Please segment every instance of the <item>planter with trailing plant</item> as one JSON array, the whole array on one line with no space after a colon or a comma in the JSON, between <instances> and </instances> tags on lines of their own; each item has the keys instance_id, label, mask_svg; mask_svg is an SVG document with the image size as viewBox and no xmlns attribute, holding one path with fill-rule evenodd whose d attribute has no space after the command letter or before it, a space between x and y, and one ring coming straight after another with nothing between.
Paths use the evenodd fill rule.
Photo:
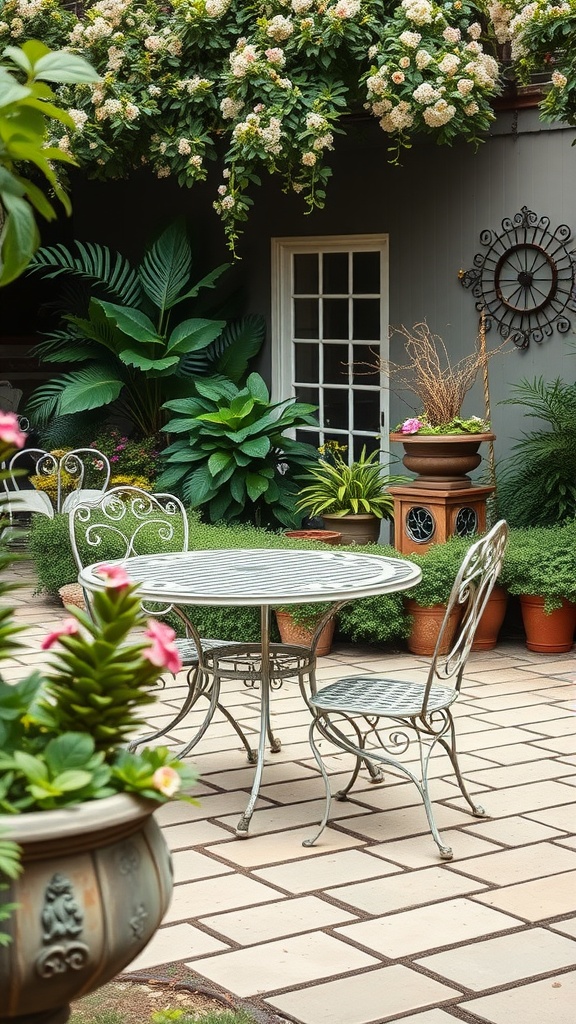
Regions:
<instances>
[{"instance_id":1,"label":"planter with trailing plant","mask_svg":"<svg viewBox=\"0 0 576 1024\"><path fill-rule=\"evenodd\" d=\"M363 544L376 542L379 536L381 520L391 518L393 510L393 500L388 489L392 484L401 482L406 478L389 475L379 461L380 452L376 450L367 455L364 446L359 459L349 465L344 460L339 450L330 450L320 458L317 464L311 467L303 477L296 508L311 517L320 516L327 529L338 530L342 535L342 544Z\"/></svg>"},{"instance_id":2,"label":"planter with trailing plant","mask_svg":"<svg viewBox=\"0 0 576 1024\"><path fill-rule=\"evenodd\" d=\"M319 624L329 610L329 604L312 604L292 605L275 609L275 615L282 643L289 644L311 646L314 640ZM325 624L318 635L316 647L316 655L321 656L329 655L332 645L336 623L336 619L333 615Z\"/></svg>"},{"instance_id":3,"label":"planter with trailing plant","mask_svg":"<svg viewBox=\"0 0 576 1024\"><path fill-rule=\"evenodd\" d=\"M562 526L528 528L512 530L502 572L501 581L510 594L519 596L528 649L542 653L562 653L572 649L576 624L576 525L573 521Z\"/></svg>"},{"instance_id":4,"label":"planter with trailing plant","mask_svg":"<svg viewBox=\"0 0 576 1024\"><path fill-rule=\"evenodd\" d=\"M144 621L137 593L120 566L102 567L106 588L94 597L92 617L70 606L68 618L43 641L43 650L55 649L47 674L34 673L14 685L0 680L0 887L4 889L0 941L0 1021L62 1023L67 1019L70 1001L110 980L142 950L160 923L170 901L172 878L169 852L152 815L159 804L173 797L191 800L182 790L195 782L195 773L161 746L130 754L125 745L136 727L145 721L141 710L155 699L152 691L164 671L177 672L181 666L173 630L157 620ZM0 414L0 460L25 443L14 414ZM13 655L20 646L9 606L0 609L0 655ZM0 554L0 569L6 568L13 558L6 552ZM1 582L0 598L13 587ZM143 629L143 637L134 639L134 628Z\"/></svg>"},{"instance_id":5,"label":"planter with trailing plant","mask_svg":"<svg viewBox=\"0 0 576 1024\"><path fill-rule=\"evenodd\" d=\"M422 568L422 581L412 590L407 592L404 598L405 609L411 620L411 629L407 641L408 649L415 654L429 656L433 654L451 590L465 553L470 544L470 539L452 538L442 544L434 544L423 555L410 555L410 559ZM453 612L451 629L446 631L443 653L448 650L459 622L459 607Z\"/></svg>"}]
</instances>

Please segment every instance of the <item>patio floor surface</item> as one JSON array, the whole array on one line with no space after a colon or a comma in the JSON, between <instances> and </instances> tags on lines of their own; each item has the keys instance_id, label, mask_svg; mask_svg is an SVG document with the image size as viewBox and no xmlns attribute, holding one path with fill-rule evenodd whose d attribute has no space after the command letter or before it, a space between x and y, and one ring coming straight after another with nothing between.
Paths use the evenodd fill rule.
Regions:
<instances>
[{"instance_id":1,"label":"patio floor surface","mask_svg":"<svg viewBox=\"0 0 576 1024\"><path fill-rule=\"evenodd\" d=\"M496 650L471 655L461 698L455 708L463 771L491 817L479 820L465 812L445 754L434 757L432 791L438 825L455 853L451 863L439 859L416 787L391 773L379 787L362 778L346 803L332 802L332 822L314 848L301 847L323 814L323 785L307 741L309 715L294 684L285 686L272 696L273 728L283 743L280 753L267 755L262 788L248 840L237 839L233 829L246 803L253 775L235 733L224 718L215 718L192 758L202 776L196 790L199 806L173 802L156 812L174 857L175 893L162 926L128 971L162 975L164 966L181 963L207 986L227 992L268 1016L307 1024L371 1024L401 1020L403 1024L449 1024L455 1020L496 1024L575 1024L576 1015L576 666L573 654L547 656L528 652L522 643L504 642ZM35 594L30 564L23 561L14 571L25 584L13 597L19 621L29 623L25 650L4 664L6 681L17 680L45 660L39 641L63 613L61 606ZM359 646L336 646L332 655L319 660L318 680L328 681L345 674L385 669L400 677L424 679L427 660L407 654L387 654ZM224 695L247 731L258 729L259 694L239 684ZM165 721L184 694L182 674L151 709L150 722ZM193 734L186 724L169 737L177 744ZM346 770L346 759L334 756L330 765L336 776Z\"/></svg>"}]
</instances>

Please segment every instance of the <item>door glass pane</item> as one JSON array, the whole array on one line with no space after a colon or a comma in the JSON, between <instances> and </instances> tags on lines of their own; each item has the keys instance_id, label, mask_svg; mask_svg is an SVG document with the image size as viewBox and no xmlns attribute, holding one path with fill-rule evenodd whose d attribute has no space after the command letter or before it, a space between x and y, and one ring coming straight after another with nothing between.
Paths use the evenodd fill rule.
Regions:
<instances>
[{"instance_id":1,"label":"door glass pane","mask_svg":"<svg viewBox=\"0 0 576 1024\"><path fill-rule=\"evenodd\" d=\"M323 257L323 271L322 292L325 294L339 294L348 295L349 291L348 272L348 253L325 253Z\"/></svg>"},{"instance_id":2,"label":"door glass pane","mask_svg":"<svg viewBox=\"0 0 576 1024\"><path fill-rule=\"evenodd\" d=\"M353 456L355 460L360 458L364 445L366 449L366 455L369 455L372 451L379 450L380 446L380 442L377 438L368 436L363 437L357 435L354 437L353 448Z\"/></svg>"},{"instance_id":3,"label":"door glass pane","mask_svg":"<svg viewBox=\"0 0 576 1024\"><path fill-rule=\"evenodd\" d=\"M336 427L342 429L348 429L349 425L348 398L348 389L342 389L326 388L324 391L324 415L323 420L325 425L329 427Z\"/></svg>"},{"instance_id":4,"label":"door glass pane","mask_svg":"<svg viewBox=\"0 0 576 1024\"><path fill-rule=\"evenodd\" d=\"M319 336L319 320L318 301L315 299L294 299L294 333L296 338L309 339L317 339Z\"/></svg>"},{"instance_id":5,"label":"door glass pane","mask_svg":"<svg viewBox=\"0 0 576 1024\"><path fill-rule=\"evenodd\" d=\"M309 444L316 448L320 447L320 435L318 431L308 430L303 428L296 431L296 440L300 442Z\"/></svg>"},{"instance_id":6,"label":"door glass pane","mask_svg":"<svg viewBox=\"0 0 576 1024\"><path fill-rule=\"evenodd\" d=\"M368 431L378 434L380 425L380 395L379 391L355 391L353 395L354 422L353 427L356 430Z\"/></svg>"},{"instance_id":7,"label":"door glass pane","mask_svg":"<svg viewBox=\"0 0 576 1024\"><path fill-rule=\"evenodd\" d=\"M356 294L380 294L380 252L355 252L353 255L353 292Z\"/></svg>"},{"instance_id":8,"label":"door glass pane","mask_svg":"<svg viewBox=\"0 0 576 1024\"><path fill-rule=\"evenodd\" d=\"M317 388L299 386L295 388L295 394L298 401L301 402L311 404L318 406L319 404L319 392Z\"/></svg>"},{"instance_id":9,"label":"door glass pane","mask_svg":"<svg viewBox=\"0 0 576 1024\"><path fill-rule=\"evenodd\" d=\"M309 382L319 382L319 348L317 344L300 344L295 344L295 375L296 381Z\"/></svg>"},{"instance_id":10,"label":"door glass pane","mask_svg":"<svg viewBox=\"0 0 576 1024\"><path fill-rule=\"evenodd\" d=\"M324 363L324 369L323 378L326 383L333 383L342 384L348 382L349 372L349 354L348 345L342 345L326 344L323 347Z\"/></svg>"},{"instance_id":11,"label":"door glass pane","mask_svg":"<svg viewBox=\"0 0 576 1024\"><path fill-rule=\"evenodd\" d=\"M348 299L323 299L323 337L328 340L333 339L348 339L349 335L348 322Z\"/></svg>"},{"instance_id":12,"label":"door glass pane","mask_svg":"<svg viewBox=\"0 0 576 1024\"><path fill-rule=\"evenodd\" d=\"M294 266L294 294L318 294L319 288L319 254L313 253L311 254L295 254L293 258Z\"/></svg>"},{"instance_id":13,"label":"door glass pane","mask_svg":"<svg viewBox=\"0 0 576 1024\"><path fill-rule=\"evenodd\" d=\"M377 299L361 299L353 298L353 339L365 341L379 340L381 331L380 322L380 301Z\"/></svg>"},{"instance_id":14,"label":"door glass pane","mask_svg":"<svg viewBox=\"0 0 576 1024\"><path fill-rule=\"evenodd\" d=\"M379 385L381 382L381 375L379 370L372 369L378 361L379 356L378 351L376 346L361 345L354 345L353 350L353 384L369 385L372 384Z\"/></svg>"}]
</instances>

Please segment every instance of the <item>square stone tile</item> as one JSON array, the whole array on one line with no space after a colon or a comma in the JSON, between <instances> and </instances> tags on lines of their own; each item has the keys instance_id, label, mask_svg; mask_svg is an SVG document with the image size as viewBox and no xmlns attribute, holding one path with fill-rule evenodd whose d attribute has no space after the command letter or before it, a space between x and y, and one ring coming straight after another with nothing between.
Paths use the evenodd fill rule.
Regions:
<instances>
[{"instance_id":1,"label":"square stone tile","mask_svg":"<svg viewBox=\"0 0 576 1024\"><path fill-rule=\"evenodd\" d=\"M356 919L356 915L341 909L315 896L303 896L257 907L201 918L199 922L210 930L237 944L244 946L267 942L281 937L318 929L327 928Z\"/></svg>"},{"instance_id":2,"label":"square stone tile","mask_svg":"<svg viewBox=\"0 0 576 1024\"><path fill-rule=\"evenodd\" d=\"M165 923L195 919L208 914L278 900L278 892L271 887L239 874L220 875L217 880L207 879L175 886L171 904L164 919Z\"/></svg>"},{"instance_id":3,"label":"square stone tile","mask_svg":"<svg viewBox=\"0 0 576 1024\"><path fill-rule=\"evenodd\" d=\"M438 851L436 845L421 836L389 842L369 847L370 855L380 857L408 868L418 868L438 865ZM497 851L500 847L469 834L469 830L446 830L441 833L442 840L445 844L453 849L453 863L462 859L479 854Z\"/></svg>"},{"instance_id":4,"label":"square stone tile","mask_svg":"<svg viewBox=\"0 0 576 1024\"><path fill-rule=\"evenodd\" d=\"M336 933L392 959L402 958L413 953L469 941L474 938L511 929L520 926L520 922L512 916L482 907L471 899L457 899L406 911L337 929Z\"/></svg>"},{"instance_id":5,"label":"square stone tile","mask_svg":"<svg viewBox=\"0 0 576 1024\"><path fill-rule=\"evenodd\" d=\"M574 1008L576 1004L576 971L561 975L558 979L547 979L503 992L466 1001L460 1004L463 1009L468 1011L491 1024L510 1024L517 1021L523 1024L574 1024Z\"/></svg>"},{"instance_id":6,"label":"square stone tile","mask_svg":"<svg viewBox=\"0 0 576 1024\"><path fill-rule=\"evenodd\" d=\"M305 828L252 836L248 839L233 839L229 842L207 847L207 852L212 853L231 863L248 868L305 860L312 857L347 849L364 846L365 841L330 828L325 829L317 843L312 847L306 848L302 846L303 840L308 839L314 834L314 827L308 826Z\"/></svg>"},{"instance_id":7,"label":"square stone tile","mask_svg":"<svg viewBox=\"0 0 576 1024\"><path fill-rule=\"evenodd\" d=\"M576 870L502 888L492 892L482 893L474 897L478 901L531 922L539 921L576 911Z\"/></svg>"},{"instance_id":8,"label":"square stone tile","mask_svg":"<svg viewBox=\"0 0 576 1024\"><path fill-rule=\"evenodd\" d=\"M544 842L489 854L461 861L454 867L448 866L447 870L453 870L501 886L568 871L576 871L576 854L552 843Z\"/></svg>"},{"instance_id":9,"label":"square stone tile","mask_svg":"<svg viewBox=\"0 0 576 1024\"><path fill-rule=\"evenodd\" d=\"M267 999L268 1003L277 1010L304 1024L333 1024L344 1021L348 1024L369 1024L374 1021L388 1020L407 1010L425 1006L432 1006L455 997L458 993L454 990L400 965L392 965L375 971L310 987L300 991ZM403 1024L444 1024L455 1019L434 1008L428 1013L402 1018Z\"/></svg>"},{"instance_id":10,"label":"square stone tile","mask_svg":"<svg viewBox=\"0 0 576 1024\"><path fill-rule=\"evenodd\" d=\"M378 964L378 960L346 943L320 932L314 932L234 951L194 961L188 965L195 971L240 997L246 997L303 984L351 971L356 971Z\"/></svg>"},{"instance_id":11,"label":"square stone tile","mask_svg":"<svg viewBox=\"0 0 576 1024\"><path fill-rule=\"evenodd\" d=\"M541 824L528 817L513 816L509 818L484 821L467 827L466 831L490 840L512 847L520 846L544 840L564 836L561 831Z\"/></svg>"},{"instance_id":12,"label":"square stone tile","mask_svg":"<svg viewBox=\"0 0 576 1024\"><path fill-rule=\"evenodd\" d=\"M455 875L444 867L430 867L422 870L406 872L400 875L366 881L327 890L327 894L340 902L371 914L386 914L402 909L470 893L484 887L481 883L462 883L462 879L454 886Z\"/></svg>"},{"instance_id":13,"label":"square stone tile","mask_svg":"<svg viewBox=\"0 0 576 1024\"><path fill-rule=\"evenodd\" d=\"M553 934L541 928L535 928L527 931L493 938L432 955L416 961L419 965L453 983L475 991L480 991L576 965L576 942Z\"/></svg>"},{"instance_id":14,"label":"square stone tile","mask_svg":"<svg viewBox=\"0 0 576 1024\"><path fill-rule=\"evenodd\" d=\"M125 969L129 972L145 970L187 958L206 955L226 950L229 946L188 923L183 923L174 925L168 925L159 929L145 948L133 962Z\"/></svg>"},{"instance_id":15,"label":"square stone tile","mask_svg":"<svg viewBox=\"0 0 576 1024\"><path fill-rule=\"evenodd\" d=\"M366 879L385 876L402 870L398 865L388 864L359 850L344 850L331 854L324 854L313 859L301 860L253 871L254 876L291 893L301 893Z\"/></svg>"}]
</instances>

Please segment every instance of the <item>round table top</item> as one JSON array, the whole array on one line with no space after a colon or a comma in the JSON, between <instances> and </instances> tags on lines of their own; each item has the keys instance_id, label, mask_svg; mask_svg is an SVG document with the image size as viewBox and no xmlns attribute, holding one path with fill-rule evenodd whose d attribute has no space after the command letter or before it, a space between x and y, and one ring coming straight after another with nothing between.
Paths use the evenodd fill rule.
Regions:
<instances>
[{"instance_id":1,"label":"round table top","mask_svg":"<svg viewBox=\"0 0 576 1024\"><path fill-rule=\"evenodd\" d=\"M95 563L83 569L79 575L79 582L90 591L105 589L105 581L97 572L103 564L121 564L132 582L140 584L139 592L142 599L185 605L271 605L326 601L333 602L405 590L415 586L421 579L421 569L408 560L358 552L332 550L244 549L212 549L134 556L120 560Z\"/></svg>"}]
</instances>

